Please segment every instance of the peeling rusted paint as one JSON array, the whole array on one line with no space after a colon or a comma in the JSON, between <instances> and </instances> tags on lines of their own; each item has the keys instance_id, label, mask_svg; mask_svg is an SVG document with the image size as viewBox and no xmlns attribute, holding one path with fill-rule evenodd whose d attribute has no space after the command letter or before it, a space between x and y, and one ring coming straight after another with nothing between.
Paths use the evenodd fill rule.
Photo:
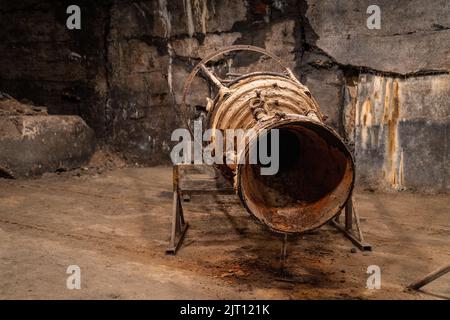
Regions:
<instances>
[{"instance_id":1,"label":"peeling rusted paint","mask_svg":"<svg viewBox=\"0 0 450 320\"><path fill-rule=\"evenodd\" d=\"M254 129L257 134L263 129L270 130L275 128L280 131L280 170L275 176L263 176L259 174L258 165L248 165L230 166L232 173L236 175L236 188L244 204L252 215L275 231L299 233L314 229L332 218L342 208L353 186L354 172L352 159L348 151L336 133L321 122L322 115L315 100L308 95L309 89L287 76L262 73L247 76L227 87L227 95L219 95L210 113L210 128L223 130L230 129ZM283 167L283 163L287 160L296 164ZM238 158L246 157L247 153L238 154ZM284 141L288 141L287 145L283 149Z\"/></svg>"}]
</instances>

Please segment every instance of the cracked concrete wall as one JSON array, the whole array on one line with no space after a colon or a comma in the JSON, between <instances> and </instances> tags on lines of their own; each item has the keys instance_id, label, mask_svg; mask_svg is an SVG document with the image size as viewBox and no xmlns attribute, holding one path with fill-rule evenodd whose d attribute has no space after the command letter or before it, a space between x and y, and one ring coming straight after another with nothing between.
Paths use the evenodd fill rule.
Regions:
<instances>
[{"instance_id":1,"label":"cracked concrete wall","mask_svg":"<svg viewBox=\"0 0 450 320\"><path fill-rule=\"evenodd\" d=\"M372 188L393 189L399 190L406 189L418 190L427 192L448 191L450 167L448 165L449 125L450 75L423 76L408 78L397 78L364 74L359 77L355 108L355 122L356 154L359 182Z\"/></svg>"},{"instance_id":2,"label":"cracked concrete wall","mask_svg":"<svg viewBox=\"0 0 450 320\"><path fill-rule=\"evenodd\" d=\"M309 24L309 31L305 38L315 53L325 57L326 69L338 68L344 72L345 85L343 90L342 123L342 132L354 145L356 157L358 183L370 189L415 190L425 192L448 192L450 188L448 159L450 102L449 97L450 89L448 85L450 66L450 4L446 1L432 1L426 5L419 1L376 1L381 10L381 29L369 30L365 24L367 18L366 9L373 1L348 2L344 1L317 1L309 0L305 16Z\"/></svg>"},{"instance_id":3,"label":"cracked concrete wall","mask_svg":"<svg viewBox=\"0 0 450 320\"><path fill-rule=\"evenodd\" d=\"M103 0L94 5L80 0L86 28L77 33L64 30L66 1L54 7L55 1L26 0L23 4L1 4L0 11L2 27L0 33L7 40L0 43L0 89L49 106L49 113L80 113L103 139L134 161L147 164L169 163L170 137L172 130L183 125L177 108L184 79L200 58L220 47L233 44L250 44L266 48L281 57L310 89L328 118L326 122L337 129L354 146L358 170L358 182L366 188L402 189L448 193L448 141L449 103L446 83L450 66L450 5L444 0L433 0L425 4L419 0L377 1L381 9L381 30L368 30L366 8L374 1L310 0L174 0L135 1ZM240 73L258 70L277 70L274 64L254 54L237 53L221 61L214 61L213 68L219 75L228 72ZM203 79L196 78L189 102L190 106L203 105L211 90ZM78 61L69 60L70 52L78 52L83 57Z\"/></svg>"}]
</instances>

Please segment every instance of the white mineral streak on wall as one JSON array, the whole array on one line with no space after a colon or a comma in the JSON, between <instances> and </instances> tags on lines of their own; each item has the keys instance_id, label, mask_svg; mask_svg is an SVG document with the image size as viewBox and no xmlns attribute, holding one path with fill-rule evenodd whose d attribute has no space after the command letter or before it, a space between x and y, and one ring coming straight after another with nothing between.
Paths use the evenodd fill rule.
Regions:
<instances>
[{"instance_id":1,"label":"white mineral streak on wall","mask_svg":"<svg viewBox=\"0 0 450 320\"><path fill-rule=\"evenodd\" d=\"M208 13L207 0L194 0L194 2L196 7L196 11L200 16L201 29L203 34L206 34L207 30L207 23Z\"/></svg>"},{"instance_id":2,"label":"white mineral streak on wall","mask_svg":"<svg viewBox=\"0 0 450 320\"><path fill-rule=\"evenodd\" d=\"M22 136L23 138L34 139L40 132L40 126L33 125L29 126L24 125L22 131Z\"/></svg>"},{"instance_id":3,"label":"white mineral streak on wall","mask_svg":"<svg viewBox=\"0 0 450 320\"><path fill-rule=\"evenodd\" d=\"M209 16L208 8L207 4L207 0L184 0L184 7L186 16L186 20L187 32L190 38L192 37L196 30L195 26L196 22L200 25L202 34L207 34L207 20Z\"/></svg>"},{"instance_id":4,"label":"white mineral streak on wall","mask_svg":"<svg viewBox=\"0 0 450 320\"><path fill-rule=\"evenodd\" d=\"M167 79L169 90L169 92L173 94L173 77L172 73L173 55L173 49L170 41L171 29L171 18L167 8L167 0L159 0L159 8L158 12L159 16L163 23L165 27L165 31L164 35L167 40L167 48L169 56L169 59L167 71Z\"/></svg>"},{"instance_id":5,"label":"white mineral streak on wall","mask_svg":"<svg viewBox=\"0 0 450 320\"><path fill-rule=\"evenodd\" d=\"M211 3L212 12L214 16L216 13L216 7L215 0L211 0L210 5Z\"/></svg>"},{"instance_id":6,"label":"white mineral streak on wall","mask_svg":"<svg viewBox=\"0 0 450 320\"><path fill-rule=\"evenodd\" d=\"M140 7L139 3L135 3L133 4L135 8L139 11L143 18L146 18L146 15L142 8Z\"/></svg>"},{"instance_id":7,"label":"white mineral streak on wall","mask_svg":"<svg viewBox=\"0 0 450 320\"><path fill-rule=\"evenodd\" d=\"M169 56L168 69L167 73L168 72L167 80L168 82L169 92L173 94L173 77L172 73L173 55L173 49L169 41L167 47L168 48Z\"/></svg>"},{"instance_id":8,"label":"white mineral streak on wall","mask_svg":"<svg viewBox=\"0 0 450 320\"><path fill-rule=\"evenodd\" d=\"M360 121L358 121L362 124L361 129L361 144L363 149L367 149L368 139L370 133L371 135L372 131L371 129L369 133L369 130L372 126L373 122L372 111L372 105L370 99L366 99L362 105L360 116ZM373 143L373 139L369 139L372 141Z\"/></svg>"},{"instance_id":9,"label":"white mineral streak on wall","mask_svg":"<svg viewBox=\"0 0 450 320\"><path fill-rule=\"evenodd\" d=\"M227 64L228 72L231 73L232 71L233 58L229 57L231 58L227 59Z\"/></svg>"},{"instance_id":10,"label":"white mineral streak on wall","mask_svg":"<svg viewBox=\"0 0 450 320\"><path fill-rule=\"evenodd\" d=\"M184 0L184 7L186 16L187 32L190 37L195 33L195 27L193 17L192 9L191 4L191 0Z\"/></svg>"}]
</instances>

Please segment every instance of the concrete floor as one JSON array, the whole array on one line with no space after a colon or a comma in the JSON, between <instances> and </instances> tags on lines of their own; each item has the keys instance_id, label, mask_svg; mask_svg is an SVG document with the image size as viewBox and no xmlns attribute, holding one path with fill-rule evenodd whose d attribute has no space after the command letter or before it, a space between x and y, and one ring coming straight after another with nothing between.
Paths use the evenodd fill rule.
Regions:
<instances>
[{"instance_id":1,"label":"concrete floor","mask_svg":"<svg viewBox=\"0 0 450 320\"><path fill-rule=\"evenodd\" d=\"M404 193L389 194L358 192L356 198L366 239L374 248L373 252L351 252L352 244L328 225L296 240L289 240L287 263L283 273L279 268L280 240L258 226L241 206L236 196L196 196L186 203L186 219L191 223L185 243L176 256L168 256L164 253L169 236L171 205L171 169L164 167L150 168L124 168L97 174L84 173L79 176L71 173L55 174L32 180L0 180L0 299L57 299L238 299L242 298L281 299L351 298L374 299L436 299L450 297L450 274L425 287L422 292L408 292L403 289L407 284L450 261L450 201L448 195L424 195ZM66 289L66 270L69 265L78 265L81 269L81 290ZM381 290L365 289L368 265L378 265L381 269Z\"/></svg>"}]
</instances>

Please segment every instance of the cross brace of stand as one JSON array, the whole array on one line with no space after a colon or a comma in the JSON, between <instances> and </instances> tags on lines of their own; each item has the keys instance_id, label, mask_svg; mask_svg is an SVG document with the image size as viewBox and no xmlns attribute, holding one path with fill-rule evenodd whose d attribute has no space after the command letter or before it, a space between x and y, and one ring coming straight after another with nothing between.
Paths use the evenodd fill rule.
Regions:
<instances>
[{"instance_id":1,"label":"cross brace of stand","mask_svg":"<svg viewBox=\"0 0 450 320\"><path fill-rule=\"evenodd\" d=\"M329 222L331 225L344 234L359 250L364 251L371 251L372 247L364 241L363 233L360 227L360 220L358 212L357 212L354 198L352 194L347 201L345 205L344 212L344 226L340 222L340 217L342 214L342 212ZM357 229L355 231L354 225Z\"/></svg>"},{"instance_id":2,"label":"cross brace of stand","mask_svg":"<svg viewBox=\"0 0 450 320\"><path fill-rule=\"evenodd\" d=\"M174 164L173 169L173 194L172 215L171 236L169 246L166 251L166 253L171 254L176 254L176 252L183 241L184 238L189 225L184 218L183 209L181 201L181 197L179 185L180 175L179 166Z\"/></svg>"},{"instance_id":3,"label":"cross brace of stand","mask_svg":"<svg viewBox=\"0 0 450 320\"><path fill-rule=\"evenodd\" d=\"M188 167L193 165L185 164L183 165L173 165L173 200L172 217L171 234L169 246L165 252L169 254L175 254L181 245L189 225L184 218L182 202L182 195L201 194L208 192L212 192L224 194L229 194L234 192L231 188L225 189L203 190L196 188L180 188L180 167ZM361 229L359 216L356 210L355 201L352 194L344 207L344 226L339 222L342 212L335 218L330 221L330 224L345 235L356 247L362 251L371 251L372 247L364 241L363 234ZM284 246L281 251L285 250Z\"/></svg>"}]
</instances>

